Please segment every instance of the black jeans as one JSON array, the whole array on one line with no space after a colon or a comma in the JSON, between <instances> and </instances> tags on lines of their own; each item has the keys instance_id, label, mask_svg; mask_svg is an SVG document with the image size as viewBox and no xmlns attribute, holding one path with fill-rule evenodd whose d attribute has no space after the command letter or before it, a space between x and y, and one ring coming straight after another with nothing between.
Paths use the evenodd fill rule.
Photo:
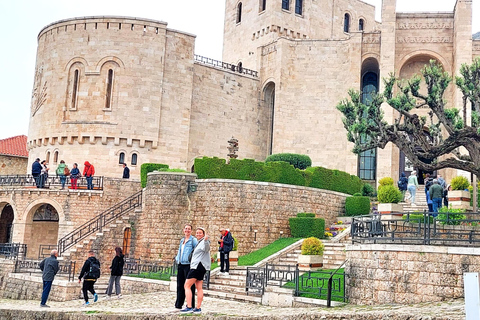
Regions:
<instances>
[{"instance_id":1,"label":"black jeans","mask_svg":"<svg viewBox=\"0 0 480 320\"><path fill-rule=\"evenodd\" d=\"M190 265L188 264L179 264L178 266L177 283L177 296L175 304L175 308L181 309L182 308L186 298L185 293L184 285L189 271L190 271ZM192 285L191 289L192 291L192 306L190 307L194 308L195 306L195 285Z\"/></svg>"},{"instance_id":2,"label":"black jeans","mask_svg":"<svg viewBox=\"0 0 480 320\"><path fill-rule=\"evenodd\" d=\"M90 291L93 295L95 294L94 285L96 281L92 281L84 280L82 289L84 297L85 302L88 302L88 291Z\"/></svg>"},{"instance_id":3,"label":"black jeans","mask_svg":"<svg viewBox=\"0 0 480 320\"><path fill-rule=\"evenodd\" d=\"M229 272L229 252L220 252L221 271L222 272Z\"/></svg>"}]
</instances>

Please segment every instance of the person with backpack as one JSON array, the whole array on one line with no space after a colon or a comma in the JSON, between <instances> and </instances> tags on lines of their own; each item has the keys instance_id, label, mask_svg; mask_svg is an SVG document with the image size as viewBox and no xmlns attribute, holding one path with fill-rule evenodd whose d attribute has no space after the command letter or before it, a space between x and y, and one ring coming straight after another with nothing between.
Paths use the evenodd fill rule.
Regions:
<instances>
[{"instance_id":1,"label":"person with backpack","mask_svg":"<svg viewBox=\"0 0 480 320\"><path fill-rule=\"evenodd\" d=\"M408 180L404 172L402 172L400 178L398 182L398 186L399 190L402 192L402 202L406 201L405 200L405 195L407 190Z\"/></svg>"},{"instance_id":2,"label":"person with backpack","mask_svg":"<svg viewBox=\"0 0 480 320\"><path fill-rule=\"evenodd\" d=\"M84 283L83 281L82 291L84 296L85 304L83 305L87 306L90 304L88 297L88 291L92 293L94 298L94 302L98 301L98 296L94 289L94 285L96 281L100 276L100 260L96 259L94 251L90 250L88 253L88 257L83 266L80 274L78 278L80 283L83 277Z\"/></svg>"}]
</instances>

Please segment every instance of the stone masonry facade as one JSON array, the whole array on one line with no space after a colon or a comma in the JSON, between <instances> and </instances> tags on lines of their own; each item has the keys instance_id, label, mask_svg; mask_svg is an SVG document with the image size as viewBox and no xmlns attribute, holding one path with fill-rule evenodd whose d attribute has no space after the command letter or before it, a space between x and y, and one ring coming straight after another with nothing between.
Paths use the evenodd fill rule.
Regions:
<instances>
[{"instance_id":1,"label":"stone masonry facade","mask_svg":"<svg viewBox=\"0 0 480 320\"><path fill-rule=\"evenodd\" d=\"M27 157L23 157L4 155L0 155L0 175L21 175L25 174L28 162L28 158Z\"/></svg>"}]
</instances>

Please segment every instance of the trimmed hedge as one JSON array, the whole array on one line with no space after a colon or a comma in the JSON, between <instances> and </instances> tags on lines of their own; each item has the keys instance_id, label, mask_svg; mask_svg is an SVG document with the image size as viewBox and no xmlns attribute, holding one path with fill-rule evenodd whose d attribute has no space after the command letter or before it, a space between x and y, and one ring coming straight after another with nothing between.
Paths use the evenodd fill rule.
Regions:
<instances>
[{"instance_id":1,"label":"trimmed hedge","mask_svg":"<svg viewBox=\"0 0 480 320\"><path fill-rule=\"evenodd\" d=\"M379 202L382 203L398 203L402 201L403 195L401 191L396 187L393 185L385 185L381 187L379 187L377 197Z\"/></svg>"},{"instance_id":2,"label":"trimmed hedge","mask_svg":"<svg viewBox=\"0 0 480 320\"><path fill-rule=\"evenodd\" d=\"M309 213L303 212L305 213L297 213L297 217L308 217L313 218L311 217L315 218L316 217L315 213Z\"/></svg>"},{"instance_id":3,"label":"trimmed hedge","mask_svg":"<svg viewBox=\"0 0 480 320\"><path fill-rule=\"evenodd\" d=\"M361 196L355 196L351 197L347 197L346 199L345 206L345 212L346 216L351 216L368 215L370 212L370 199L369 197Z\"/></svg>"},{"instance_id":4,"label":"trimmed hedge","mask_svg":"<svg viewBox=\"0 0 480 320\"><path fill-rule=\"evenodd\" d=\"M325 220L320 218L306 217L296 217L294 218L289 218L290 229L292 237L297 238L302 238L315 237L320 239L324 238L325 226Z\"/></svg>"},{"instance_id":5,"label":"trimmed hedge","mask_svg":"<svg viewBox=\"0 0 480 320\"><path fill-rule=\"evenodd\" d=\"M159 170L164 168L168 170L169 166L165 164L147 163L143 163L141 166L141 184L142 188L146 187L147 179L147 174L156 170L158 171Z\"/></svg>"},{"instance_id":6,"label":"trimmed hedge","mask_svg":"<svg viewBox=\"0 0 480 320\"><path fill-rule=\"evenodd\" d=\"M269 162L278 161L283 161L288 163L299 169L306 169L307 167L311 167L312 162L310 157L306 155L287 153L280 153L278 154L273 154L269 156L266 158L265 163Z\"/></svg>"},{"instance_id":7,"label":"trimmed hedge","mask_svg":"<svg viewBox=\"0 0 480 320\"><path fill-rule=\"evenodd\" d=\"M231 159L230 164L226 164L226 160L215 157L214 158L204 157L195 159L195 172L199 179L213 179L215 178L271 182L310 187L340 192L348 194L353 194L361 191L363 182L357 177L342 171L336 170L332 170L321 167L311 167L304 170L300 170L285 162L260 162L250 159L239 160L237 159Z\"/></svg>"},{"instance_id":8,"label":"trimmed hedge","mask_svg":"<svg viewBox=\"0 0 480 320\"><path fill-rule=\"evenodd\" d=\"M373 197L375 194L375 190L373 186L368 183L366 183L362 186L361 191L362 195L364 196Z\"/></svg>"}]
</instances>

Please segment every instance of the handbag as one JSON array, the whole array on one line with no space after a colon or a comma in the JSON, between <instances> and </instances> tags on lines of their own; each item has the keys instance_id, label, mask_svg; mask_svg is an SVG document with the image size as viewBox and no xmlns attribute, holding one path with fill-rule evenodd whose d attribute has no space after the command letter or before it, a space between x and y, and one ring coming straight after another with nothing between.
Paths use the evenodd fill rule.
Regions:
<instances>
[{"instance_id":1,"label":"handbag","mask_svg":"<svg viewBox=\"0 0 480 320\"><path fill-rule=\"evenodd\" d=\"M200 242L204 240L202 239L201 239L190 253L188 257L188 261L191 262L193 255L194 252L196 248L200 243Z\"/></svg>"}]
</instances>

